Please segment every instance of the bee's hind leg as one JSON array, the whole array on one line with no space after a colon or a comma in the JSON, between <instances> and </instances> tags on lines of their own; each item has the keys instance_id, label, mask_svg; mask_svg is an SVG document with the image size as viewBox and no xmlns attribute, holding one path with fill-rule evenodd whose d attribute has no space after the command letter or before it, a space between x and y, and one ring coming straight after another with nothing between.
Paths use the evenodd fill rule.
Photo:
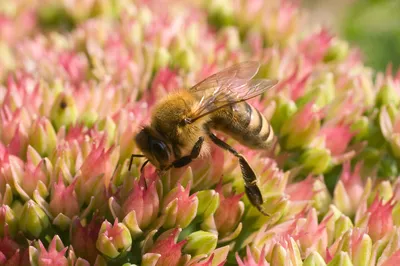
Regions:
<instances>
[{"instance_id":1,"label":"bee's hind leg","mask_svg":"<svg viewBox=\"0 0 400 266\"><path fill-rule=\"evenodd\" d=\"M257 185L257 177L253 170L247 161L244 156L239 153L233 148L228 144L223 141L214 135L213 133L209 132L208 134L211 140L218 146L226 150L227 150L239 159L239 163L242 173L243 178L245 183L245 191L248 198L253 205L262 213L267 216L270 215L264 211L262 207L263 201L262 195L260 190Z\"/></svg>"},{"instance_id":2,"label":"bee's hind leg","mask_svg":"<svg viewBox=\"0 0 400 266\"><path fill-rule=\"evenodd\" d=\"M184 156L178 159L171 164L167 169L172 168L170 167L178 168L186 166L199 156L200 154L201 149L204 142L204 137L200 137L197 141L193 147L191 152L190 155Z\"/></svg>"}]
</instances>

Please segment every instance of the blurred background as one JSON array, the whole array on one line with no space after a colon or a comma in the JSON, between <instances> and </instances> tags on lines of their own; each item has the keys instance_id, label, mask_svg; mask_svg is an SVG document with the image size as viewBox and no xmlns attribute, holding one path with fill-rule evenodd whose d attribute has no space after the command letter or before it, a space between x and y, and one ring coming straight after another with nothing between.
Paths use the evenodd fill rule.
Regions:
<instances>
[{"instance_id":1,"label":"blurred background","mask_svg":"<svg viewBox=\"0 0 400 266\"><path fill-rule=\"evenodd\" d=\"M346 39L352 44L358 46L362 52L367 65L379 71L384 71L388 63L392 63L394 71L398 69L400 65L400 0L302 0L303 7L307 9L311 12L308 19L309 23L321 23L337 34Z\"/></svg>"}]
</instances>

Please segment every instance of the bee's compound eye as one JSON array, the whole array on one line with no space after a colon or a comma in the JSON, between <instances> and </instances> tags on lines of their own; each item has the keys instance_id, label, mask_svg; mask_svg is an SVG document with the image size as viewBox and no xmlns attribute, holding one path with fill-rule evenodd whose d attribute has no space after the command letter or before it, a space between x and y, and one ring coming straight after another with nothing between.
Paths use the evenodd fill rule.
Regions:
<instances>
[{"instance_id":1,"label":"bee's compound eye","mask_svg":"<svg viewBox=\"0 0 400 266\"><path fill-rule=\"evenodd\" d=\"M153 154L160 163L163 162L167 162L169 159L169 155L167 146L163 142L156 140L158 141L153 140L155 141L152 141L151 146L152 152Z\"/></svg>"}]
</instances>

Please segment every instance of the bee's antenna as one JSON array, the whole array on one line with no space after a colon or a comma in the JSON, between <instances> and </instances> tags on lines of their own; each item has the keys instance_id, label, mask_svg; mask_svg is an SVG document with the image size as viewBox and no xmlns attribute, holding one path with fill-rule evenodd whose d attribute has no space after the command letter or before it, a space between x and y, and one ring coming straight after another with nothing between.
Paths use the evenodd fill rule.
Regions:
<instances>
[{"instance_id":1,"label":"bee's antenna","mask_svg":"<svg viewBox=\"0 0 400 266\"><path fill-rule=\"evenodd\" d=\"M147 164L149 161L150 160L146 160L141 167L140 171L141 173L142 174L144 170L144 168Z\"/></svg>"},{"instance_id":2,"label":"bee's antenna","mask_svg":"<svg viewBox=\"0 0 400 266\"><path fill-rule=\"evenodd\" d=\"M145 157L144 155L140 154L132 154L130 159L128 171L131 171L131 169L133 162L133 158L138 157Z\"/></svg>"},{"instance_id":3,"label":"bee's antenna","mask_svg":"<svg viewBox=\"0 0 400 266\"><path fill-rule=\"evenodd\" d=\"M149 161L150 160L146 160L141 167L140 172L140 176L143 177L144 184L145 186L146 191L148 187L147 188L147 184L146 179L143 175L144 168Z\"/></svg>"}]
</instances>

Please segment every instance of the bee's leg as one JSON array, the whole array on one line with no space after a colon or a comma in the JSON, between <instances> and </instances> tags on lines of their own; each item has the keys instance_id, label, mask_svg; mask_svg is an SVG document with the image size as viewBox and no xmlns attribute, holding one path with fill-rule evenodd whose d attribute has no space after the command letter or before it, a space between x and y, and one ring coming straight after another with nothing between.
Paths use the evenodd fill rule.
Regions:
<instances>
[{"instance_id":1,"label":"bee's leg","mask_svg":"<svg viewBox=\"0 0 400 266\"><path fill-rule=\"evenodd\" d=\"M186 166L199 156L203 142L204 142L204 137L200 137L193 147L190 155L184 156L178 159L171 164L167 169L172 168L170 167L178 168Z\"/></svg>"},{"instance_id":2,"label":"bee's leg","mask_svg":"<svg viewBox=\"0 0 400 266\"><path fill-rule=\"evenodd\" d=\"M226 143L214 135L213 133L209 132L208 134L211 140L218 146L226 150L227 150L239 159L239 163L242 173L243 178L245 183L245 191L247 196L250 201L259 211L265 215L270 216L262 209L263 200L261 192L257 185L257 177L255 173L243 155L239 154L236 150Z\"/></svg>"}]
</instances>

